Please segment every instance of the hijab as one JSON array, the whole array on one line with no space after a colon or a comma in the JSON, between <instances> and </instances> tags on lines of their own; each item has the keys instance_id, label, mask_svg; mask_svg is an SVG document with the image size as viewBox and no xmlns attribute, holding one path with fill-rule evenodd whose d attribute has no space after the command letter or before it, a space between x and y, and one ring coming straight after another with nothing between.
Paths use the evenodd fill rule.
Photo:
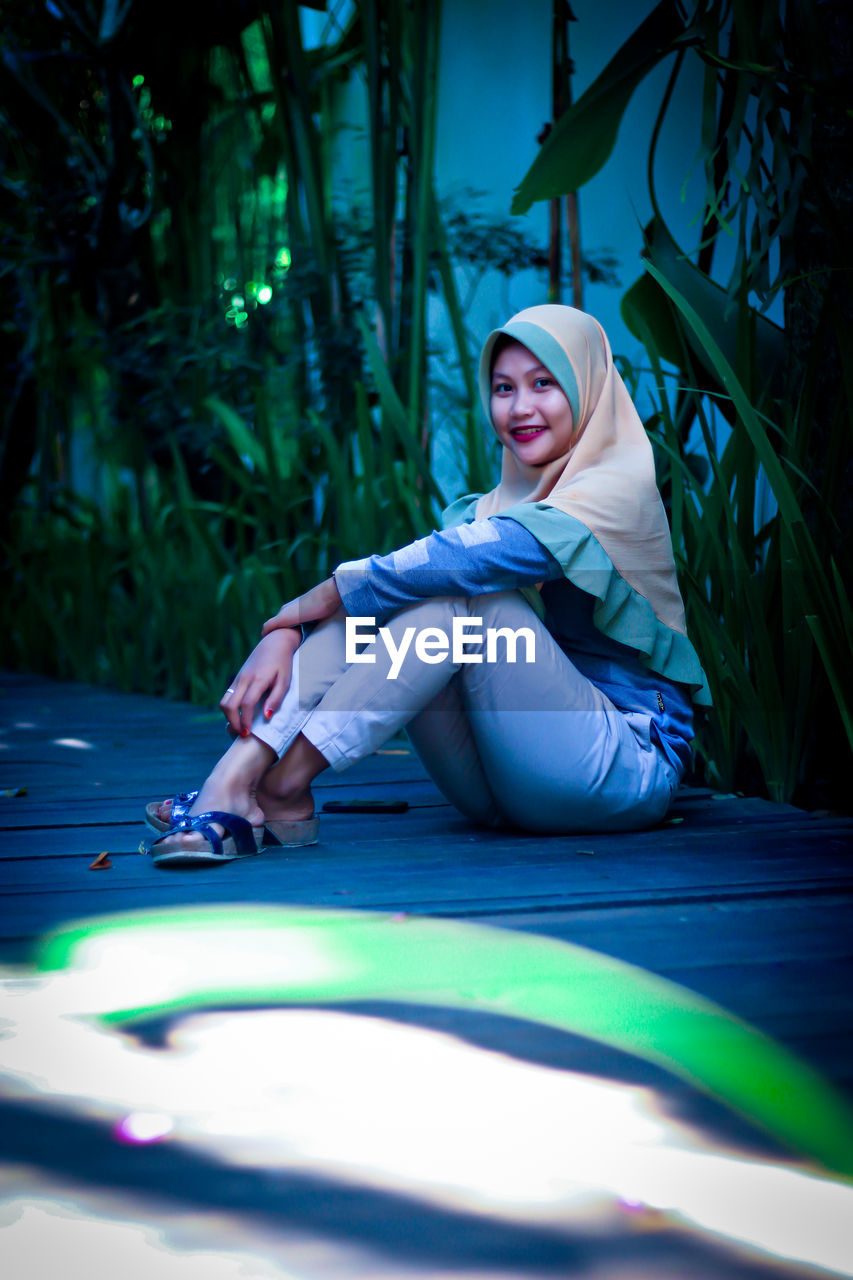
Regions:
<instances>
[{"instance_id":1,"label":"hijab","mask_svg":"<svg viewBox=\"0 0 853 1280\"><path fill-rule=\"evenodd\" d=\"M480 391L487 418L491 422L491 382L493 350L502 334L522 344L542 363L561 386L571 406L574 428L568 451L543 467L523 465L507 447L503 449L500 484L477 501L475 519L485 519L526 503L555 508L579 521L595 537L617 573L633 591L646 600L660 624L686 637L684 608L677 582L668 522L656 481L653 453L648 436L614 362L606 334L595 318L568 306L549 304L524 309L487 337L478 370Z\"/></svg>"}]
</instances>

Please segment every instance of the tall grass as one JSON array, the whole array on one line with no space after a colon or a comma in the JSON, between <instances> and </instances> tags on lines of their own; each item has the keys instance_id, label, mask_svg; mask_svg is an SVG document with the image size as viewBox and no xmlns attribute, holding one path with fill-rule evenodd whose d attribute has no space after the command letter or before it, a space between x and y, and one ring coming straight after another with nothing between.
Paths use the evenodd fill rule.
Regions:
<instances>
[{"instance_id":1,"label":"tall grass","mask_svg":"<svg viewBox=\"0 0 853 1280\"><path fill-rule=\"evenodd\" d=\"M801 467L810 427L809 400L805 393L794 407L772 402L760 413L695 310L673 286L650 266L685 322L691 326L725 391L712 397L666 373L653 334L646 328L645 341L657 387L657 408L650 425L667 482L673 539L691 634L703 658L715 705L697 741L709 780L726 788L764 789L774 800L813 799L820 748L831 734L840 751L853 747L853 610L836 553L833 516L809 527L802 506L813 490ZM687 401L698 425L711 472L706 480L686 452L679 427Z\"/></svg>"},{"instance_id":2,"label":"tall grass","mask_svg":"<svg viewBox=\"0 0 853 1280\"><path fill-rule=\"evenodd\" d=\"M205 702L218 699L237 665L258 640L262 621L311 584L327 576L341 560L398 547L435 524L425 504L439 499L410 420L387 387L388 411L376 427L363 383L354 385L354 429L341 445L318 412L310 415L303 434L310 438L311 470L306 471L292 437L271 435L264 445L232 409L216 401L210 407L221 419L224 435L213 456L226 488L220 500L206 501L195 493L177 449L169 476L152 463L138 475L109 462L100 469L98 501L71 491L57 491L47 510L33 498L18 503L7 548L7 624L0 635L0 664L38 670L58 676ZM328 509L334 503L334 536ZM385 367L374 351L379 372Z\"/></svg>"}]
</instances>

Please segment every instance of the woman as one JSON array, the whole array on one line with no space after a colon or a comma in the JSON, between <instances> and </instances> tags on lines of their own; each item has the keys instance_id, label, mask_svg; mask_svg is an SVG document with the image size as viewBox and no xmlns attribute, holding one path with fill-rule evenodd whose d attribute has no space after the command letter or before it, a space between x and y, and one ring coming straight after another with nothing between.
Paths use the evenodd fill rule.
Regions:
<instances>
[{"instance_id":1,"label":"woman","mask_svg":"<svg viewBox=\"0 0 853 1280\"><path fill-rule=\"evenodd\" d=\"M597 320L572 308L547 304L522 311L488 338L480 361L480 385L484 408L503 447L501 482L486 496L461 499L444 513L444 530L389 555L341 565L330 579L281 608L220 703L236 739L198 793L181 805L149 805L152 823L172 827L150 849L157 864L217 861L254 853L264 827L284 844L312 844L318 837L310 784L325 767L340 769L371 752L404 725L423 763L448 800L477 823L551 833L642 828L661 821L690 757L692 702L709 702L702 668L686 634L667 521L655 480L652 450ZM381 624L380 639L360 646L367 617Z\"/></svg>"}]
</instances>

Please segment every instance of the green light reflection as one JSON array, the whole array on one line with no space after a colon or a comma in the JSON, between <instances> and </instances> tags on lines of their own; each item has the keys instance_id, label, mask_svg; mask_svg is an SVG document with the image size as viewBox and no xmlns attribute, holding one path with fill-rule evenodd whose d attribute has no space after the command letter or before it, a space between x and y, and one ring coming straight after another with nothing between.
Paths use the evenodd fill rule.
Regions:
<instances>
[{"instance_id":1,"label":"green light reflection","mask_svg":"<svg viewBox=\"0 0 853 1280\"><path fill-rule=\"evenodd\" d=\"M805 1063L724 1010L684 988L634 966L569 943L483 926L408 917L403 920L375 914L238 906L142 912L98 920L58 934L45 947L40 968L67 971L78 1014L93 1013L108 1022L127 1022L147 1015L216 1004L306 1003L382 999L496 1012L564 1029L653 1062L719 1099L784 1142L846 1177L853 1175L853 1115L843 1097Z\"/></svg>"}]
</instances>

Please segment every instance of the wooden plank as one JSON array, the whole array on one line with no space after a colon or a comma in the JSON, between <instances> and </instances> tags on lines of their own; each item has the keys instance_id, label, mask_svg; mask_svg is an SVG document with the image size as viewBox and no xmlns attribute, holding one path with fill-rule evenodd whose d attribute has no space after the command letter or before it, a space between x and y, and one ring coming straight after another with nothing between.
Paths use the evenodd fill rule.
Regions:
<instances>
[{"instance_id":1,"label":"wooden plank","mask_svg":"<svg viewBox=\"0 0 853 1280\"><path fill-rule=\"evenodd\" d=\"M142 792L130 794L88 797L84 796L46 801L29 796L17 797L0 802L0 860L4 853L6 843L3 833L89 826L137 826L142 828L144 806L155 794ZM388 797L389 783L379 781L353 782L347 772L320 782L314 789L317 803L320 808L326 800L379 799ZM449 806L431 782L425 779L414 778L395 785L395 791L413 807L441 807L449 811Z\"/></svg>"},{"instance_id":2,"label":"wooden plank","mask_svg":"<svg viewBox=\"0 0 853 1280\"><path fill-rule=\"evenodd\" d=\"M543 837L475 830L442 800L411 753L373 756L346 773L323 775L316 798L403 797L413 806L403 815L325 815L321 845L189 873L159 870L137 852L144 801L196 784L225 742L218 714L153 699L15 677L0 681L0 786L26 786L27 795L0 799L0 959L27 963L43 935L72 921L147 907L255 903L318 906L450 917L577 942L670 978L737 1013L801 1055L853 1098L853 822L839 817L813 818L791 807L691 790L680 794L670 822L654 831L614 835ZM439 1240L442 1269L473 1275L620 1275L729 1280L770 1275L770 1269L695 1243L669 1230L617 1238L502 1224L462 1212L446 1213L337 1182L242 1169L239 1176L170 1148L127 1152L92 1122L68 1121L6 1101L1 1118L6 1149L31 1168L109 1186L125 1200L155 1192L179 1204L191 1185L192 1209L205 1224L238 1193L239 1208L318 1233L341 1231L379 1251L389 1231L408 1242L408 1263L391 1251L388 1279L434 1271ZM354 1003L352 1010L431 1027L516 1058L646 1086L660 1111L752 1153L785 1155L746 1122L657 1067L577 1037L510 1017L373 1002ZM89 861L104 848L111 852L112 869L90 872ZM72 738L92 746L61 745Z\"/></svg>"},{"instance_id":3,"label":"wooden plank","mask_svg":"<svg viewBox=\"0 0 853 1280\"><path fill-rule=\"evenodd\" d=\"M20 954L39 934L68 920L146 906L258 901L452 916L546 933L582 942L724 997L724 1004L783 1019L788 1037L834 1038L830 1009L845 1011L835 977L849 971L852 822L841 817L816 819L793 808L690 789L680 794L670 822L654 831L613 835L542 837L474 829L441 800L415 757L400 742L342 774L324 774L316 796L403 796L414 806L404 815L324 815L320 847L290 852L269 850L257 859L190 873L162 872L135 852L145 829L138 818L144 800L193 784L216 757L224 739L218 714L144 697L14 677L0 682L4 750L0 750L0 778L20 778L28 793L0 803L0 884L6 952ZM785 965L804 964L804 993L815 992L811 1013ZM112 869L93 873L87 865L103 849L111 853ZM92 743L91 748L60 744L70 738Z\"/></svg>"}]
</instances>

